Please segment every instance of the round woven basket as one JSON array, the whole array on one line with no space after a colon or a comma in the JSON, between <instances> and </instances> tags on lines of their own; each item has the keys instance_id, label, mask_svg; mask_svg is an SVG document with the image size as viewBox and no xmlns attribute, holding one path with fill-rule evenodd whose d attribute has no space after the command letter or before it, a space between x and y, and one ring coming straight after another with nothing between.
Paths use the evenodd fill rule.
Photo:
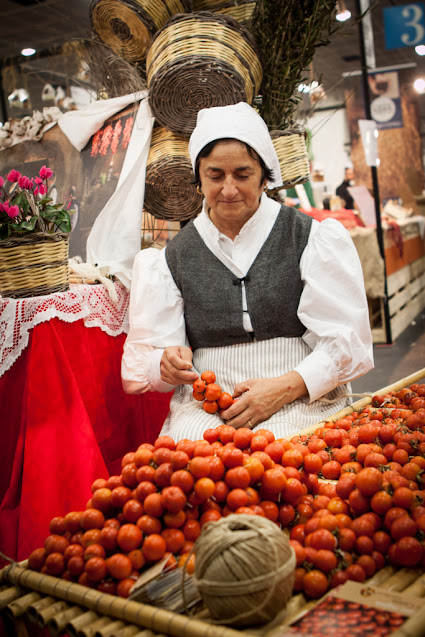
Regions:
<instances>
[{"instance_id":1,"label":"round woven basket","mask_svg":"<svg viewBox=\"0 0 425 637\"><path fill-rule=\"evenodd\" d=\"M154 33L163 27L169 18L176 14L185 11L185 3L181 0L115 0L92 0L89 11L91 24L94 31L101 40L118 55L131 62L138 62L145 59Z\"/></svg>"},{"instance_id":2,"label":"round woven basket","mask_svg":"<svg viewBox=\"0 0 425 637\"><path fill-rule=\"evenodd\" d=\"M51 234L35 233L27 236L0 241L0 293L3 297L22 298L49 294L55 292L65 291L69 289L69 275L68 254L69 250L68 235L60 233Z\"/></svg>"},{"instance_id":3,"label":"round woven basket","mask_svg":"<svg viewBox=\"0 0 425 637\"><path fill-rule=\"evenodd\" d=\"M279 189L292 187L299 184L305 183L309 179L310 171L310 167L305 135L303 129L293 128L283 131L275 130L270 132L274 147L278 157L281 170L283 184Z\"/></svg>"},{"instance_id":4,"label":"round woven basket","mask_svg":"<svg viewBox=\"0 0 425 637\"><path fill-rule=\"evenodd\" d=\"M193 0L193 11L208 11L222 14L229 15L239 22L240 24L249 25L256 5L256 1L248 0Z\"/></svg>"},{"instance_id":5,"label":"round woven basket","mask_svg":"<svg viewBox=\"0 0 425 637\"><path fill-rule=\"evenodd\" d=\"M150 106L159 124L178 134L188 136L194 129L198 111L203 108L228 105L243 101L251 104L260 87L262 76L262 68L251 34L233 18L208 12L200 12L173 17L154 38L146 60L148 87L150 91Z\"/></svg>"},{"instance_id":6,"label":"round woven basket","mask_svg":"<svg viewBox=\"0 0 425 637\"><path fill-rule=\"evenodd\" d=\"M156 127L153 131L150 150L147 161L144 206L146 211L158 219L180 221L195 217L200 211L202 207L202 195L198 194L195 184L191 183L193 179L193 173L189 156L187 139L177 135L161 127Z\"/></svg>"}]
</instances>

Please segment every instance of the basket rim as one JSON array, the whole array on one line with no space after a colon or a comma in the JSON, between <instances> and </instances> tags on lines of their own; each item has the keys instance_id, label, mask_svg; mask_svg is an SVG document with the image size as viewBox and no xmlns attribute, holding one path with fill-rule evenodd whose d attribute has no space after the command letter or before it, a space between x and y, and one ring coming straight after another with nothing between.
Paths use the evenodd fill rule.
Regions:
<instances>
[{"instance_id":1,"label":"basket rim","mask_svg":"<svg viewBox=\"0 0 425 637\"><path fill-rule=\"evenodd\" d=\"M21 236L12 236L6 239L0 239L0 249L5 248L15 247L23 244L44 243L65 241L69 240L69 233L56 232L58 233L32 233Z\"/></svg>"}]
</instances>

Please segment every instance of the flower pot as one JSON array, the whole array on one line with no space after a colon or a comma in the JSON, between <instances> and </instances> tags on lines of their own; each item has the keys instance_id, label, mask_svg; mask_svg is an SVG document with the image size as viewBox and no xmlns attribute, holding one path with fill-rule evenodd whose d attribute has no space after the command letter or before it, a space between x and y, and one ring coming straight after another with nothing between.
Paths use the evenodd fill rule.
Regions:
<instances>
[{"instance_id":1,"label":"flower pot","mask_svg":"<svg viewBox=\"0 0 425 637\"><path fill-rule=\"evenodd\" d=\"M45 295L55 292L65 291L69 289L69 274L68 255L69 243L67 234L57 233L52 234L34 233L20 237L16 237L0 241L0 295L4 297L21 298Z\"/></svg>"}]
</instances>

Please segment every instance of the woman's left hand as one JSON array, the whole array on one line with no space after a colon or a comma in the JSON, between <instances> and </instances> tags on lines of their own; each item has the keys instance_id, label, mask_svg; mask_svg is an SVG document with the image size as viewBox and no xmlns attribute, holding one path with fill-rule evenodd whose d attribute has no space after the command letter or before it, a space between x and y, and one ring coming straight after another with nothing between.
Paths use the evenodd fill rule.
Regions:
<instances>
[{"instance_id":1,"label":"woman's left hand","mask_svg":"<svg viewBox=\"0 0 425 637\"><path fill-rule=\"evenodd\" d=\"M286 404L292 402L308 393L304 380L298 372L292 371L282 376L273 378L254 378L237 384L232 395L236 400L232 406L222 413L222 418L230 425L236 428L245 427L252 428L269 418Z\"/></svg>"}]
</instances>

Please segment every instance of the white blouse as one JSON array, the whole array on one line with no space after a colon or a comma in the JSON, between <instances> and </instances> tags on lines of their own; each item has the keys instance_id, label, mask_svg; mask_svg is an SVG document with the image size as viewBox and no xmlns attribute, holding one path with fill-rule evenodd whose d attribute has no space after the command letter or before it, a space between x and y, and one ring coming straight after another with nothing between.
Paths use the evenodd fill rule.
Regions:
<instances>
[{"instance_id":1,"label":"white blouse","mask_svg":"<svg viewBox=\"0 0 425 637\"><path fill-rule=\"evenodd\" d=\"M301 257L300 266L303 289L298 309L298 317L306 328L302 338L312 351L295 369L302 377L308 389L310 403L340 385L355 379L373 368L373 348L368 309L360 260L349 233L339 221L328 219L320 223L313 220L309 240ZM131 392L138 393L152 390L169 391L175 388L163 382L160 377L160 362L164 348L168 346L187 345L182 297L167 266L164 249L151 248L140 251L134 260L130 300L130 329L124 347L122 362L122 379L131 382ZM205 207L194 221L197 231L213 254L240 279L245 276L272 229L281 205L263 194L259 208L233 241L221 233L211 221ZM244 326L247 331L252 331L249 315L244 312ZM202 285L202 265L194 274Z\"/></svg>"}]
</instances>

